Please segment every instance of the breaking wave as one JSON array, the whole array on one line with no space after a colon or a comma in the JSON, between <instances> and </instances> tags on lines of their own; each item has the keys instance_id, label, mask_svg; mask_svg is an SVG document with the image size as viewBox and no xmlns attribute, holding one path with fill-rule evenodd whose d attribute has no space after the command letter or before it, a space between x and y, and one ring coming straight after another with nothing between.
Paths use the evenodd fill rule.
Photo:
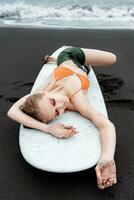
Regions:
<instances>
[{"instance_id":1,"label":"breaking wave","mask_svg":"<svg viewBox=\"0 0 134 200\"><path fill-rule=\"evenodd\" d=\"M36 24L36 23L41 25L46 19L57 21L64 20L64 22L71 20L76 21L82 20L87 22L91 22L93 20L108 21L106 20L125 22L130 22L134 21L134 7L125 5L123 6L114 7L108 6L100 7L96 5L91 6L87 5L87 6L74 5L66 6L67 7L61 6L47 6L43 4L35 5L29 5L25 3L21 2L20 3L16 3L10 4L6 3L4 4L0 4L0 20L1 20L5 23L18 23L23 24L24 22L28 24L32 23Z\"/></svg>"}]
</instances>

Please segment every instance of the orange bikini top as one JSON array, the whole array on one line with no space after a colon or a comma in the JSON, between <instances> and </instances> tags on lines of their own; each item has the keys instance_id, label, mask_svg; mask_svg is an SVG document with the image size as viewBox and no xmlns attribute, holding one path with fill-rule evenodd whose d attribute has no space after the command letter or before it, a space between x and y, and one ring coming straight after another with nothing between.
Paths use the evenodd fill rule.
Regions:
<instances>
[{"instance_id":1,"label":"orange bikini top","mask_svg":"<svg viewBox=\"0 0 134 200\"><path fill-rule=\"evenodd\" d=\"M72 96L76 93L81 89L87 90L89 86L89 80L83 75L77 73L70 69L63 66L59 66L55 68L54 71L54 75L56 80L59 80L67 76L69 76L73 74L76 74L80 80L81 82L81 88L72 95Z\"/></svg>"}]
</instances>

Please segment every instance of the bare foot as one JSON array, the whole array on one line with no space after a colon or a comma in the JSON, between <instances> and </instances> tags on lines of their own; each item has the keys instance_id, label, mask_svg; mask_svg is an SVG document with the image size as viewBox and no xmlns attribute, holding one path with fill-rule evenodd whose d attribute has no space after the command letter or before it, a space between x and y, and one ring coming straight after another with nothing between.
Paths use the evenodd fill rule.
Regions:
<instances>
[{"instance_id":1,"label":"bare foot","mask_svg":"<svg viewBox=\"0 0 134 200\"><path fill-rule=\"evenodd\" d=\"M55 62L57 60L53 57L48 55L45 55L42 59L43 64L45 64L49 62Z\"/></svg>"},{"instance_id":2,"label":"bare foot","mask_svg":"<svg viewBox=\"0 0 134 200\"><path fill-rule=\"evenodd\" d=\"M103 161L99 161L95 169L96 171L97 181L99 189L104 189L109 187L112 186L112 185L117 183L116 171L116 167L115 162L114 160L110 161L102 160Z\"/></svg>"}]
</instances>

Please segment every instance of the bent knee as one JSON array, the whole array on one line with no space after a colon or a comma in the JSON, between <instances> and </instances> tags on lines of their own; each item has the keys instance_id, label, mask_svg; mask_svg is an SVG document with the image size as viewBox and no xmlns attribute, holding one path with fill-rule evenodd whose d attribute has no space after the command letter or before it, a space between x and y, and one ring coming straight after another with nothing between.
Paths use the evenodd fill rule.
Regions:
<instances>
[{"instance_id":1,"label":"bent knee","mask_svg":"<svg viewBox=\"0 0 134 200\"><path fill-rule=\"evenodd\" d=\"M116 63L117 59L117 56L115 54L111 53L112 55L111 56L112 60L111 58L112 63L110 64L112 64Z\"/></svg>"}]
</instances>

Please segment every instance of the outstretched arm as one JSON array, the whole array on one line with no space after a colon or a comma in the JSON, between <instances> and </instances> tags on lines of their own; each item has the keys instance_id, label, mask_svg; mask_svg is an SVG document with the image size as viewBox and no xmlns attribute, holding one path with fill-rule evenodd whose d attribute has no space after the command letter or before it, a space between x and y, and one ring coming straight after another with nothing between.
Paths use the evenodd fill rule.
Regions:
<instances>
[{"instance_id":1,"label":"outstretched arm","mask_svg":"<svg viewBox=\"0 0 134 200\"><path fill-rule=\"evenodd\" d=\"M92 65L97 66L102 66L114 64L116 61L116 55L110 52L100 50L92 49L88 49L82 48L85 54L85 64L88 66Z\"/></svg>"},{"instance_id":2,"label":"outstretched arm","mask_svg":"<svg viewBox=\"0 0 134 200\"><path fill-rule=\"evenodd\" d=\"M25 126L32 128L37 129L43 132L49 133L57 137L62 138L63 138L76 134L77 132L75 128L69 125L58 124L54 124L50 125L43 122L41 122L28 115L21 111L20 106L25 102L27 97L32 94L29 94L23 97L15 103L13 105L9 110L7 114L8 116L8 117L17 122L24 125Z\"/></svg>"},{"instance_id":3,"label":"outstretched arm","mask_svg":"<svg viewBox=\"0 0 134 200\"><path fill-rule=\"evenodd\" d=\"M82 115L93 122L99 130L102 149L100 158L96 167L96 171L98 186L101 189L105 189L103 188L111 186L116 183L116 169L114 159L115 148L116 142L116 135L115 128L112 122L106 117L95 109L91 104L87 98L83 95L82 91L80 91L74 96L73 96L72 100L77 111Z\"/></svg>"},{"instance_id":4,"label":"outstretched arm","mask_svg":"<svg viewBox=\"0 0 134 200\"><path fill-rule=\"evenodd\" d=\"M28 96L30 96L30 94L29 94L25 96L20 99L15 103L12 106L9 110L7 114L9 118L10 117L13 120L19 123L24 125L25 126L32 128L38 129L39 130L48 132L49 125L48 127L48 125L37 120L33 118L21 111L20 107L25 101Z\"/></svg>"},{"instance_id":5,"label":"outstretched arm","mask_svg":"<svg viewBox=\"0 0 134 200\"><path fill-rule=\"evenodd\" d=\"M81 113L80 114L93 122L99 130L101 139L102 147L101 157L100 160L104 159L108 159L111 160L114 158L115 148L116 139L115 128L112 122L106 117L94 108L89 101L83 94L82 91L79 91L72 99L72 100L77 111Z\"/></svg>"}]
</instances>

